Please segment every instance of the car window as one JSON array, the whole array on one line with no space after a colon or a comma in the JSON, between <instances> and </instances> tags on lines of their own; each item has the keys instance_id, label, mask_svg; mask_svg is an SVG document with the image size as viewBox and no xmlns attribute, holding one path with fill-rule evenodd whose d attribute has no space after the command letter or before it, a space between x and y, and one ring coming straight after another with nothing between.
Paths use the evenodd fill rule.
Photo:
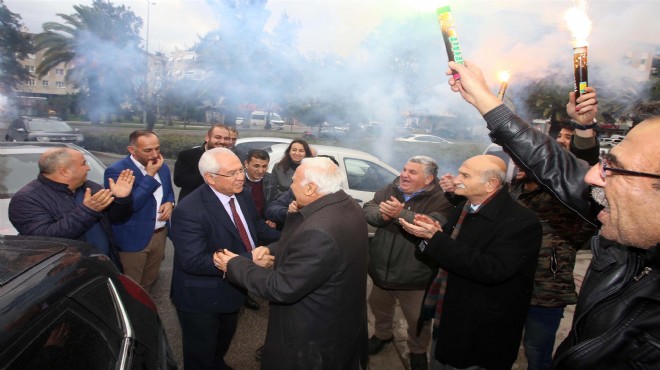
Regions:
<instances>
[{"instance_id":1,"label":"car window","mask_svg":"<svg viewBox=\"0 0 660 370\"><path fill-rule=\"evenodd\" d=\"M348 179L348 185L351 190L374 192L389 184L394 180L395 176L394 174L379 165L369 161L353 158L344 158L344 164Z\"/></svg>"},{"instance_id":2,"label":"car window","mask_svg":"<svg viewBox=\"0 0 660 370\"><path fill-rule=\"evenodd\" d=\"M26 123L29 131L37 131L60 132L72 132L73 130L66 122L54 120L31 120Z\"/></svg>"},{"instance_id":3,"label":"car window","mask_svg":"<svg viewBox=\"0 0 660 370\"><path fill-rule=\"evenodd\" d=\"M71 305L66 304L55 306L53 314L46 318L34 321L34 325L26 331L16 347L18 354L6 368L10 370L23 369L69 369L73 370L104 369L114 369L120 351L121 343L121 338L108 331L90 312ZM23 341L26 336L27 340Z\"/></svg>"},{"instance_id":4,"label":"car window","mask_svg":"<svg viewBox=\"0 0 660 370\"><path fill-rule=\"evenodd\" d=\"M19 190L31 181L37 178L39 172L38 165L38 160L42 153L22 153L20 154L4 154L0 155L0 199L6 199L10 198ZM88 174L88 179L102 185L104 169L101 163L96 160L85 153L85 157L90 167Z\"/></svg>"}]
</instances>

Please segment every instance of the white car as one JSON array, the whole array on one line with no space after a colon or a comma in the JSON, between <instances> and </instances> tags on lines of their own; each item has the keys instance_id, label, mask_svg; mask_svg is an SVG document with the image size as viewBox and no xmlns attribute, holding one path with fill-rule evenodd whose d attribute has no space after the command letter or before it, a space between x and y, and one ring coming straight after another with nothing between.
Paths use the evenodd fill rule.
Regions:
<instances>
[{"instance_id":1,"label":"white car","mask_svg":"<svg viewBox=\"0 0 660 370\"><path fill-rule=\"evenodd\" d=\"M0 234L7 235L15 235L18 233L8 219L8 208L11 198L15 193L32 180L36 179L39 172L38 165L38 159L46 150L58 147L69 147L81 151L90 167L87 177L87 179L103 185L103 177L105 169L104 164L86 150L73 144L55 143L20 142L13 143L7 142L0 142L0 184Z\"/></svg>"},{"instance_id":2,"label":"white car","mask_svg":"<svg viewBox=\"0 0 660 370\"><path fill-rule=\"evenodd\" d=\"M346 148L332 146L318 145L311 145L317 152L317 156L326 156L335 160L338 164L344 175L343 184L343 188L346 193L350 195L361 205L373 199L374 193L392 182L399 174L399 172L373 155L362 151ZM281 160L288 145L282 144L278 144L271 147L272 151L269 167L269 172L272 172L273 166Z\"/></svg>"},{"instance_id":3,"label":"white car","mask_svg":"<svg viewBox=\"0 0 660 370\"><path fill-rule=\"evenodd\" d=\"M444 138L437 136L425 134L410 134L395 139L395 141L406 142L422 142L429 143L450 144L454 143Z\"/></svg>"},{"instance_id":4,"label":"white car","mask_svg":"<svg viewBox=\"0 0 660 370\"><path fill-rule=\"evenodd\" d=\"M237 149L246 154L251 150L256 149L261 149L265 150L270 153L271 151L271 146L278 144L289 144L293 139L286 138L272 137L248 137L237 139L235 146Z\"/></svg>"}]
</instances>

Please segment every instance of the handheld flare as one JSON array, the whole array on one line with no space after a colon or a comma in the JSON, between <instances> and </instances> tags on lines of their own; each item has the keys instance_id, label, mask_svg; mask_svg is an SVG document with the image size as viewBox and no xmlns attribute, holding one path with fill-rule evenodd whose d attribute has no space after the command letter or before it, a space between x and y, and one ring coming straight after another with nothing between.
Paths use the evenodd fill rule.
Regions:
<instances>
[{"instance_id":1,"label":"handheld flare","mask_svg":"<svg viewBox=\"0 0 660 370\"><path fill-rule=\"evenodd\" d=\"M440 24L444 42L448 56L449 61L454 61L462 64L464 63L461 49L458 39L450 7L448 5L436 9L436 13ZM460 79L460 75L455 71L453 71L453 76L455 80Z\"/></svg>"}]
</instances>

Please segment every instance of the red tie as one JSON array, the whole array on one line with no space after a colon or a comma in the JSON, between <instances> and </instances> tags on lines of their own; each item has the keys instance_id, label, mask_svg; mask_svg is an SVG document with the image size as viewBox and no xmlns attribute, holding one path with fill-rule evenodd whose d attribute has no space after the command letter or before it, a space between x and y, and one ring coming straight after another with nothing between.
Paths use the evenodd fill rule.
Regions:
<instances>
[{"instance_id":1,"label":"red tie","mask_svg":"<svg viewBox=\"0 0 660 370\"><path fill-rule=\"evenodd\" d=\"M234 202L234 198L230 198L229 204L231 209L234 222L247 251L250 252L252 248L246 229L236 209Z\"/></svg>"}]
</instances>

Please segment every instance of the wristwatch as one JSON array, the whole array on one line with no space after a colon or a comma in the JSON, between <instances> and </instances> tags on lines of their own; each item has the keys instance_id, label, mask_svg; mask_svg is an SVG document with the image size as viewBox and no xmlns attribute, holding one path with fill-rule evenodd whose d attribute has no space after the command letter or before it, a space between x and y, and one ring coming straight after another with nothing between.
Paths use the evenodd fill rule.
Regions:
<instances>
[{"instance_id":1,"label":"wristwatch","mask_svg":"<svg viewBox=\"0 0 660 370\"><path fill-rule=\"evenodd\" d=\"M594 119L591 124L585 125L578 123L577 121L571 120L571 124L574 129L579 130L586 130L593 129L597 127L597 121Z\"/></svg>"}]
</instances>

